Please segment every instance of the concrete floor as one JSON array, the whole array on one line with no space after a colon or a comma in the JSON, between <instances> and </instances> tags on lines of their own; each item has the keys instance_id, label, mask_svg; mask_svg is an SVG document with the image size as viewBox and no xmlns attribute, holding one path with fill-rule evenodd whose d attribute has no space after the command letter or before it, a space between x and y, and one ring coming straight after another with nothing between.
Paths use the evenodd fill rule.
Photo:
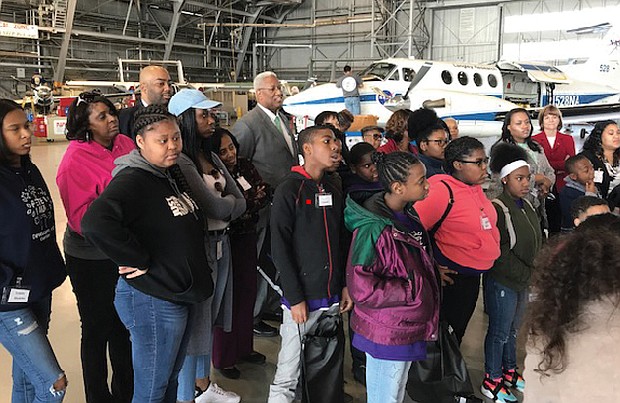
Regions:
<instances>
[{"instance_id":1,"label":"concrete floor","mask_svg":"<svg viewBox=\"0 0 620 403\"><path fill-rule=\"evenodd\" d=\"M80 325L75 298L71 290L71 286L68 280L54 292L51 323L49 338L62 368L66 371L69 382L65 403L84 403L84 396L79 353ZM241 396L243 402L266 402L268 386L273 377L279 346L279 338L255 338L255 349L268 357L266 365L239 364L242 375L239 380L229 380L218 375L216 370L212 378L226 389L234 391ZM60 244L66 224L66 219L55 182L57 168L68 143L64 141L48 143L40 139L33 139L32 158L42 172L50 189L54 200L57 231L57 237ZM468 364L475 389L478 389L483 375L483 342L486 331L487 322L479 301L478 307L471 321L462 345L462 351ZM11 358L4 349L0 347L0 379L5 379L0 384L0 403L10 403L11 385ZM354 402L365 402L365 388L352 379L350 357L347 357L345 364L345 391L354 397ZM519 349L519 361L522 368L523 356L523 341ZM407 397L406 402L412 402Z\"/></svg>"}]
</instances>

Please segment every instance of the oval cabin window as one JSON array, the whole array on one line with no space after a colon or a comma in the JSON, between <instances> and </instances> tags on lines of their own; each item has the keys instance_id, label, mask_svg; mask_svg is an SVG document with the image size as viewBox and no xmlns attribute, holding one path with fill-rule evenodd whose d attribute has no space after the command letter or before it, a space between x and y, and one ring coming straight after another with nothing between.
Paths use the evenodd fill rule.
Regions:
<instances>
[{"instance_id":1,"label":"oval cabin window","mask_svg":"<svg viewBox=\"0 0 620 403\"><path fill-rule=\"evenodd\" d=\"M461 71L462 72L459 72L457 77L460 84L463 85L467 85L468 83L468 77L465 72Z\"/></svg>"},{"instance_id":2,"label":"oval cabin window","mask_svg":"<svg viewBox=\"0 0 620 403\"><path fill-rule=\"evenodd\" d=\"M446 70L445 70L441 73L441 77L444 83L448 85L452 83L452 76L450 72Z\"/></svg>"}]
</instances>

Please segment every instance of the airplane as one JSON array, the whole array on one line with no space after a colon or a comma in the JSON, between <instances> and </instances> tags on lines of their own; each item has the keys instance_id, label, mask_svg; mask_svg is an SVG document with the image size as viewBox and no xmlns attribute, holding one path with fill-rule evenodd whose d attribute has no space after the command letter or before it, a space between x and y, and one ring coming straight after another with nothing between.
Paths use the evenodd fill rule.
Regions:
<instances>
[{"instance_id":1,"label":"airplane","mask_svg":"<svg viewBox=\"0 0 620 403\"><path fill-rule=\"evenodd\" d=\"M493 64L483 64L399 58L392 58L374 62L360 74L364 84L360 89L361 113L378 116L378 125L384 126L394 110L426 107L434 109L440 118L451 117L458 120L461 134L479 137L497 137L501 132L502 118L511 108L522 107L530 109L535 113L552 100L561 107L567 123L589 122L593 120L620 118L620 90L608 86L571 80L562 70L548 64L534 63L501 62ZM344 110L344 99L341 90L332 82L311 88L284 100L283 108L295 117L313 120L318 113L327 110Z\"/></svg>"}]
</instances>

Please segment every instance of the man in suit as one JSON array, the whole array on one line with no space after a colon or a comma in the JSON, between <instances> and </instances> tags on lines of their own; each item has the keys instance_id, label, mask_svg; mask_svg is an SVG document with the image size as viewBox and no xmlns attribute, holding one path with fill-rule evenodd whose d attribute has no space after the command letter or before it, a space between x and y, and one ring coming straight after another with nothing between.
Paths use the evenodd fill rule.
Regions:
<instances>
[{"instance_id":1,"label":"man in suit","mask_svg":"<svg viewBox=\"0 0 620 403\"><path fill-rule=\"evenodd\" d=\"M275 73L267 71L259 74L255 77L253 85L256 94L257 106L236 122L232 130L240 145L238 154L252 162L264 180L275 189L287 176L292 166L299 164L298 153L293 122L281 110L283 95L279 81ZM260 278L255 310L255 320L254 331L257 336L271 337L276 335L278 330L261 321L261 312L266 301L268 290L266 282ZM265 207L261 212L257 230L258 234L258 252L260 256L270 255L269 251L263 250L263 243L268 235L269 207ZM262 268L266 259L261 259ZM264 247L268 248L269 242Z\"/></svg>"},{"instance_id":2,"label":"man in suit","mask_svg":"<svg viewBox=\"0 0 620 403\"><path fill-rule=\"evenodd\" d=\"M172 95L172 82L168 71L162 66L150 65L141 69L139 78L140 100L135 106L123 109L119 112L119 132L135 139L135 134L133 130L134 116L135 112L140 109L152 104L160 104L167 105Z\"/></svg>"}]
</instances>

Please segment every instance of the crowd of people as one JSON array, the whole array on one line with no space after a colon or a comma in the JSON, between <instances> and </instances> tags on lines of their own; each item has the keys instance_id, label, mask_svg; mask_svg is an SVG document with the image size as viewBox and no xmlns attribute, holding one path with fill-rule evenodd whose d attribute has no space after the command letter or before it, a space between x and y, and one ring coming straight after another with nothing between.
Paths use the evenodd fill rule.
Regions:
<instances>
[{"instance_id":1,"label":"crowd of people","mask_svg":"<svg viewBox=\"0 0 620 403\"><path fill-rule=\"evenodd\" d=\"M147 66L140 73L141 101L134 107L117 111L107 98L97 93L82 93L69 107L67 126L69 144L55 176L67 219L61 254L55 235L54 208L48 187L30 155L32 133L22 107L9 100L0 100L0 280L3 288L0 306L0 342L13 356L13 402L63 401L68 381L47 338L52 292L69 276L81 321L81 358L85 402L240 402L241 396L212 382L212 367L224 378L240 378L239 362L263 364L267 357L253 349L254 336L281 336L276 372L267 394L269 403L303 401L344 402L344 322L340 316L347 313L354 378L366 387L368 403L403 402L412 363L427 360L427 344L438 341L441 321L450 325L460 345L475 310L481 287L488 324L484 345L484 378L479 389L484 396L498 403L518 401L516 390L528 403L600 401L615 396L620 293L620 218L620 130L614 121L598 122L578 154L571 136L562 133L562 111L548 105L539 114L540 133L535 135L529 111L519 108L508 111L498 140L488 152L477 138L460 135L456 119L441 120L432 109L397 110L383 128L372 126L361 128L362 141L349 148L345 134L359 112L358 79L348 68L340 82L353 111L324 111L313 125L297 132L293 119L281 109L283 96L278 78L273 72L262 72L253 79L257 106L228 129L219 126L212 110L220 105L197 90L183 89L173 95L169 73L160 66ZM517 338L524 325L528 336L524 374L518 367ZM322 338L320 357L308 357L309 339ZM279 330L262 321L268 314L282 318ZM280 309L269 313L274 294ZM257 277L257 267L271 279Z\"/></svg>"}]
</instances>

